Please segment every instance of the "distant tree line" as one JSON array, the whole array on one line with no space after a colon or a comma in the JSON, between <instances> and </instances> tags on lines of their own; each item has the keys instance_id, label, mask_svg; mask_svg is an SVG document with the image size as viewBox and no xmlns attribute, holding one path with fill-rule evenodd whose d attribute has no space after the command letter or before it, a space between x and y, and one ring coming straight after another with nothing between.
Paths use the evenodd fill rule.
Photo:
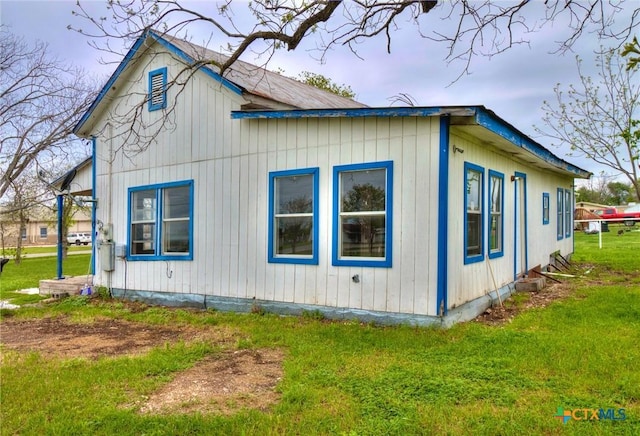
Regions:
<instances>
[{"instance_id":1,"label":"distant tree line","mask_svg":"<svg viewBox=\"0 0 640 436\"><path fill-rule=\"evenodd\" d=\"M591 180L589 186L581 186L576 191L576 202L588 202L606 205L625 205L637 201L635 195L635 189L631 184L617 181L611 181L607 182L605 178L596 178Z\"/></svg>"}]
</instances>

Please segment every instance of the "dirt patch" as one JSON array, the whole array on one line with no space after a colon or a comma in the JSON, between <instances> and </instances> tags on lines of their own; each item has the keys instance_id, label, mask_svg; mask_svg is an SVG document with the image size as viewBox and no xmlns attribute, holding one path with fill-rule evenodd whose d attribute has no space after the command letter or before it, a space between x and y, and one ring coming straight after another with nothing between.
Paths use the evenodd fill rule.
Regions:
<instances>
[{"instance_id":1,"label":"dirt patch","mask_svg":"<svg viewBox=\"0 0 640 436\"><path fill-rule=\"evenodd\" d=\"M13 350L17 352L37 352L45 356L64 358L82 358L93 359L126 355L139 355L164 344L205 341L222 346L225 351L208 356L188 370L178 373L174 379L144 400L124 407L136 406L143 414L198 413L231 414L243 409L267 409L280 399L275 387L282 378L283 351L278 349L232 350L240 335L229 329L217 326L198 328L183 326L152 325L107 318L100 318L88 323L74 323L65 317L54 317L39 319L16 319L4 317L0 323L0 341L3 350Z\"/></svg>"},{"instance_id":2,"label":"dirt patch","mask_svg":"<svg viewBox=\"0 0 640 436\"><path fill-rule=\"evenodd\" d=\"M208 330L182 327L152 325L107 318L98 318L89 323L73 323L64 317L51 317L49 318L24 320L20 319L4 318L0 324L0 341L4 348L24 352L38 352L44 355L65 358L82 358L95 359L105 356L134 355L144 353L155 347L166 343L207 341L219 344L231 343L235 338L234 333L226 329L217 328Z\"/></svg>"},{"instance_id":3,"label":"dirt patch","mask_svg":"<svg viewBox=\"0 0 640 436\"><path fill-rule=\"evenodd\" d=\"M516 303L513 297L504 300L502 306L496 305L488 309L476 318L476 322L492 325L500 325L511 322L517 315L524 311L534 308L541 308L547 306L554 301L566 298L572 293L572 287L570 284L560 283L554 283L537 292L526 292L528 297Z\"/></svg>"},{"instance_id":4,"label":"dirt patch","mask_svg":"<svg viewBox=\"0 0 640 436\"><path fill-rule=\"evenodd\" d=\"M186 413L190 412L231 414L246 408L265 410L279 400L279 395L274 389L283 376L282 364L283 352L277 349L262 349L260 350L248 350L230 351L218 356L210 356L194 367L179 374L174 380L152 395L139 409L142 414Z\"/></svg>"}]
</instances>

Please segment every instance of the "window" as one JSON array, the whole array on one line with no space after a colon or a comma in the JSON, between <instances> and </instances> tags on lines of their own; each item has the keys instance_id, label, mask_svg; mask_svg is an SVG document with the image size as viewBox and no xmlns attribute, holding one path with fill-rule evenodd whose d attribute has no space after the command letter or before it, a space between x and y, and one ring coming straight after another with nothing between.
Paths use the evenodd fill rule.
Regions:
<instances>
[{"instance_id":1,"label":"window","mask_svg":"<svg viewBox=\"0 0 640 436\"><path fill-rule=\"evenodd\" d=\"M565 190L565 196L564 205L565 217L564 221L565 229L565 237L571 237L572 225L572 213L573 207L571 198L572 196L570 190Z\"/></svg>"},{"instance_id":2,"label":"window","mask_svg":"<svg viewBox=\"0 0 640 436\"><path fill-rule=\"evenodd\" d=\"M182 181L172 183L129 188L129 256L131 260L191 260L193 255L193 181Z\"/></svg>"},{"instance_id":3,"label":"window","mask_svg":"<svg viewBox=\"0 0 640 436\"><path fill-rule=\"evenodd\" d=\"M564 231L564 224L563 220L564 212L564 190L558 187L557 194L557 239L559 240L563 239Z\"/></svg>"},{"instance_id":4,"label":"window","mask_svg":"<svg viewBox=\"0 0 640 436\"><path fill-rule=\"evenodd\" d=\"M47 227L40 227L40 238L45 239L46 239L48 235L48 231Z\"/></svg>"},{"instance_id":5,"label":"window","mask_svg":"<svg viewBox=\"0 0 640 436\"><path fill-rule=\"evenodd\" d=\"M549 193L543 193L542 204L542 213L543 225L548 225L550 221L550 198Z\"/></svg>"},{"instance_id":6,"label":"window","mask_svg":"<svg viewBox=\"0 0 640 436\"><path fill-rule=\"evenodd\" d=\"M393 161L369 163L338 166L334 167L334 172L333 261L333 265L342 266L392 267L392 223Z\"/></svg>"},{"instance_id":7,"label":"window","mask_svg":"<svg viewBox=\"0 0 640 436\"><path fill-rule=\"evenodd\" d=\"M20 231L22 241L27 239L27 232L26 228L22 228Z\"/></svg>"},{"instance_id":8,"label":"window","mask_svg":"<svg viewBox=\"0 0 640 436\"><path fill-rule=\"evenodd\" d=\"M153 111L166 108L167 98L166 94L167 74L167 68L165 67L149 72L148 110Z\"/></svg>"},{"instance_id":9,"label":"window","mask_svg":"<svg viewBox=\"0 0 640 436\"><path fill-rule=\"evenodd\" d=\"M269 262L276 263L318 264L318 190L319 168L307 169L273 172L269 176Z\"/></svg>"},{"instance_id":10,"label":"window","mask_svg":"<svg viewBox=\"0 0 640 436\"><path fill-rule=\"evenodd\" d=\"M465 215L465 231L464 235L465 253L465 264L483 261L483 234L482 230L483 222L484 175L484 169L476 165L465 162L465 189L464 193Z\"/></svg>"},{"instance_id":11,"label":"window","mask_svg":"<svg viewBox=\"0 0 640 436\"><path fill-rule=\"evenodd\" d=\"M489 172L489 217L490 221L489 228L489 258L495 258L503 255L503 228L504 180L504 174L491 170Z\"/></svg>"}]
</instances>

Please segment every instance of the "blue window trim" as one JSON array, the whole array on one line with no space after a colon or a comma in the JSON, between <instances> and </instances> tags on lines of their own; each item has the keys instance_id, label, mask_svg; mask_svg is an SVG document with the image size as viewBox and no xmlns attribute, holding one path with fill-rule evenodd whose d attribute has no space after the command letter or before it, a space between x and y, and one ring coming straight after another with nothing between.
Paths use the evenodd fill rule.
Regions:
<instances>
[{"instance_id":1,"label":"blue window trim","mask_svg":"<svg viewBox=\"0 0 640 436\"><path fill-rule=\"evenodd\" d=\"M43 238L47 238L48 234L48 230L47 227L40 227L40 238L45 239Z\"/></svg>"},{"instance_id":2,"label":"blue window trim","mask_svg":"<svg viewBox=\"0 0 640 436\"><path fill-rule=\"evenodd\" d=\"M557 209L556 213L557 223L557 241L564 239L564 190L561 188L557 188Z\"/></svg>"},{"instance_id":3,"label":"blue window trim","mask_svg":"<svg viewBox=\"0 0 640 436\"><path fill-rule=\"evenodd\" d=\"M303 264L318 265L319 253L318 247L319 241L319 167L311 168L279 171L269 172L269 211L268 234L268 263L274 263ZM290 176L313 175L313 213L312 217L313 227L312 256L283 255L276 255L274 250L275 240L275 230L274 226L275 220L275 179L282 177L292 177Z\"/></svg>"},{"instance_id":4,"label":"blue window trim","mask_svg":"<svg viewBox=\"0 0 640 436\"><path fill-rule=\"evenodd\" d=\"M166 91L167 79L167 67L163 67L149 72L148 77L148 111L154 111L166 108L167 104L167 95ZM152 85L153 77L157 76L162 75L162 103L154 105L152 101L152 95L153 87Z\"/></svg>"},{"instance_id":5,"label":"blue window trim","mask_svg":"<svg viewBox=\"0 0 640 436\"><path fill-rule=\"evenodd\" d=\"M134 261L154 261L177 260L185 261L189 260L193 260L194 244L193 246L194 204L194 183L192 179L187 180L133 187L128 188L127 231L127 239L128 243L127 252L127 260ZM161 238L162 232L162 222L163 210L162 191L168 188L181 187L188 186L190 191L189 216L189 253L182 255L176 254L166 255L162 255L162 242ZM131 221L132 201L133 193L147 190L156 190L156 215L155 219L156 229L154 237L156 250L155 254L141 255L137 255L131 254Z\"/></svg>"},{"instance_id":6,"label":"blue window trim","mask_svg":"<svg viewBox=\"0 0 640 436\"><path fill-rule=\"evenodd\" d=\"M393 237L392 233L393 225L393 161L382 161L380 162L374 162L334 166L333 171L333 224L332 247L332 265L337 266L346 266L369 267L392 268L392 253ZM385 233L385 256L378 260L374 260L370 258L366 258L366 260L359 260L356 258L341 258L339 254L340 252L340 236L341 230L339 225L340 219L339 215L340 211L340 174L343 172L354 171L373 170L376 169L382 169L386 170Z\"/></svg>"},{"instance_id":7,"label":"blue window trim","mask_svg":"<svg viewBox=\"0 0 640 436\"><path fill-rule=\"evenodd\" d=\"M463 178L464 196L463 200L464 222L463 248L464 256L464 265L468 264L480 262L484 260L484 236L485 238L484 225L485 214L484 207L485 198L484 181L485 173L483 167L468 162L464 162ZM469 170L471 170L481 173L480 188L480 202L479 209L481 217L480 242L480 254L469 256L467 254L468 220L467 205L468 201L467 174Z\"/></svg>"},{"instance_id":8,"label":"blue window trim","mask_svg":"<svg viewBox=\"0 0 640 436\"><path fill-rule=\"evenodd\" d=\"M502 257L504 254L504 174L494 170L489 170L489 183L488 196L492 191L492 186L493 178L497 178L501 180L500 187L500 233L499 237L500 243L500 249L491 251L490 243L488 244L488 255L490 259ZM491 242L490 234L491 230L490 225L487 225L487 240ZM490 217L491 211L488 211L487 217L490 223ZM491 202L489 199L488 203L490 206Z\"/></svg>"},{"instance_id":9,"label":"blue window trim","mask_svg":"<svg viewBox=\"0 0 640 436\"><path fill-rule=\"evenodd\" d=\"M543 196L542 205L542 224L544 225L548 225L550 221L550 197L549 193L545 192L541 195Z\"/></svg>"},{"instance_id":10,"label":"blue window trim","mask_svg":"<svg viewBox=\"0 0 640 436\"><path fill-rule=\"evenodd\" d=\"M572 234L573 214L571 213L573 209L572 204L573 206L571 191L567 189L564 192L565 197L564 202L564 210L565 218L564 216L565 223L564 221L565 229L565 237L570 238Z\"/></svg>"}]
</instances>

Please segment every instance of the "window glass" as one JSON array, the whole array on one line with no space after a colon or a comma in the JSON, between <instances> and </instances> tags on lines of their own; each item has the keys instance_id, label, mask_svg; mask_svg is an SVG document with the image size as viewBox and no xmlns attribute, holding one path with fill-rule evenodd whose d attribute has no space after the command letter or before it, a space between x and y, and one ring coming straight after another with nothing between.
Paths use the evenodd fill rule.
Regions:
<instances>
[{"instance_id":1,"label":"window glass","mask_svg":"<svg viewBox=\"0 0 640 436\"><path fill-rule=\"evenodd\" d=\"M190 259L192 255L192 181L188 181L130 189L130 235L129 239L130 255L137 259Z\"/></svg>"},{"instance_id":2,"label":"window glass","mask_svg":"<svg viewBox=\"0 0 640 436\"><path fill-rule=\"evenodd\" d=\"M564 194L563 189L558 189L557 194L557 240L563 239L564 231L564 224L563 220L564 208Z\"/></svg>"},{"instance_id":3,"label":"window glass","mask_svg":"<svg viewBox=\"0 0 640 436\"><path fill-rule=\"evenodd\" d=\"M308 175L296 175L288 177L278 177L275 181L275 226L277 230L276 241L276 255L313 255L313 190L314 186L313 175Z\"/></svg>"},{"instance_id":4,"label":"window glass","mask_svg":"<svg viewBox=\"0 0 640 436\"><path fill-rule=\"evenodd\" d=\"M43 238L47 238L47 235L48 231L47 227L40 227L40 237Z\"/></svg>"},{"instance_id":5,"label":"window glass","mask_svg":"<svg viewBox=\"0 0 640 436\"><path fill-rule=\"evenodd\" d=\"M190 203L190 186L181 186L173 188L167 188L163 190L164 194L163 213L164 217L163 222L163 253L189 253L189 225Z\"/></svg>"},{"instance_id":6,"label":"window glass","mask_svg":"<svg viewBox=\"0 0 640 436\"><path fill-rule=\"evenodd\" d=\"M385 257L385 249L386 171L382 169L355 171L345 171L340 174L340 202L341 206L340 217L341 238L340 257Z\"/></svg>"},{"instance_id":7,"label":"window glass","mask_svg":"<svg viewBox=\"0 0 640 436\"><path fill-rule=\"evenodd\" d=\"M392 267L392 223L393 161L380 162L335 166L334 174L333 265L344 266Z\"/></svg>"},{"instance_id":8,"label":"window glass","mask_svg":"<svg viewBox=\"0 0 640 436\"><path fill-rule=\"evenodd\" d=\"M489 201L490 211L489 240L489 254L494 256L503 253L503 182L504 178L501 174L491 171L490 175Z\"/></svg>"},{"instance_id":9,"label":"window glass","mask_svg":"<svg viewBox=\"0 0 640 436\"><path fill-rule=\"evenodd\" d=\"M142 191L137 191L132 194L132 203L133 207L132 214L132 225L131 230L132 234L131 243L131 254L155 254L155 245L156 197L156 190L144 190Z\"/></svg>"},{"instance_id":10,"label":"window glass","mask_svg":"<svg viewBox=\"0 0 640 436\"><path fill-rule=\"evenodd\" d=\"M543 209L542 207L543 215L543 224L548 224L550 220L550 202L549 193L543 193Z\"/></svg>"},{"instance_id":11,"label":"window glass","mask_svg":"<svg viewBox=\"0 0 640 436\"><path fill-rule=\"evenodd\" d=\"M484 189L483 182L484 170L480 167L467 163L465 166L465 182L466 190L465 197L466 211L465 215L466 219L465 247L466 263L482 260L482 242L483 206L482 202Z\"/></svg>"},{"instance_id":12,"label":"window glass","mask_svg":"<svg viewBox=\"0 0 640 436\"><path fill-rule=\"evenodd\" d=\"M318 168L279 171L270 173L269 262L287 263L317 264L318 260L317 196L318 184Z\"/></svg>"}]
</instances>

